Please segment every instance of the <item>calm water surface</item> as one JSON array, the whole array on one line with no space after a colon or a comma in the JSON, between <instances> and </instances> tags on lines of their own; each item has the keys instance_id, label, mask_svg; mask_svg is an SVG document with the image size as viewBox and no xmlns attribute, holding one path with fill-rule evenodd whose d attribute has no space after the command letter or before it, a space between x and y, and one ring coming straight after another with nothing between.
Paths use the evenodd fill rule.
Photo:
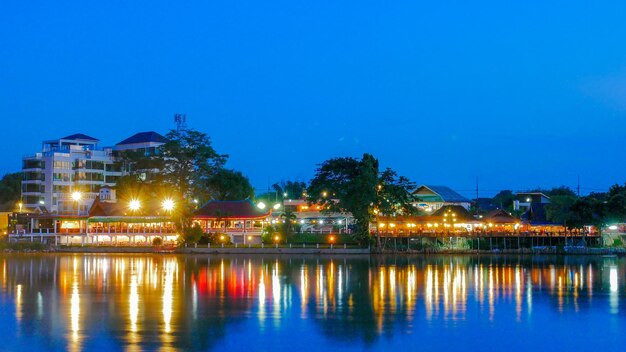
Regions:
<instances>
[{"instance_id":1,"label":"calm water surface","mask_svg":"<svg viewBox=\"0 0 626 352\"><path fill-rule=\"evenodd\" d=\"M451 256L358 258L173 256L163 255L52 255L0 255L0 350L14 351L203 350L291 351L366 350L551 350L621 350L626 342L626 260L607 257L542 257L536 258Z\"/></svg>"}]
</instances>

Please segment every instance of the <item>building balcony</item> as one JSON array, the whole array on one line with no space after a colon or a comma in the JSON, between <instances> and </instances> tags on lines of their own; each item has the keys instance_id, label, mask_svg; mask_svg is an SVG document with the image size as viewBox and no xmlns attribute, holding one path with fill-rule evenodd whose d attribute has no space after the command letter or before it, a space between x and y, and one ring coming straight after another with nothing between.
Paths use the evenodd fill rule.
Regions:
<instances>
[{"instance_id":1,"label":"building balcony","mask_svg":"<svg viewBox=\"0 0 626 352\"><path fill-rule=\"evenodd\" d=\"M22 180L22 183L31 184L40 184L46 181L42 179L25 179L27 180Z\"/></svg>"}]
</instances>

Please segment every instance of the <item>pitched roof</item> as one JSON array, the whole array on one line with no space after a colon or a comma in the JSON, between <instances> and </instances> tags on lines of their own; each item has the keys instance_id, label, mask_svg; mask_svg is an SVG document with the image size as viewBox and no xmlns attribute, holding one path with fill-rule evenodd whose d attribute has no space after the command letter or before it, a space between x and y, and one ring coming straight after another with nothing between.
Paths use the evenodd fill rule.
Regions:
<instances>
[{"instance_id":1,"label":"pitched roof","mask_svg":"<svg viewBox=\"0 0 626 352\"><path fill-rule=\"evenodd\" d=\"M470 212L462 206L458 205L447 205L443 206L432 214L431 217L435 219L443 220L444 216L448 213L448 214L452 213L457 221L458 222L470 222L477 221L472 214L468 213Z\"/></svg>"},{"instance_id":2,"label":"pitched roof","mask_svg":"<svg viewBox=\"0 0 626 352\"><path fill-rule=\"evenodd\" d=\"M213 200L208 202L194 213L194 218L201 219L210 219L214 218L227 219L254 219L266 217L270 214L269 210L265 211L260 209L249 200L231 201L217 201Z\"/></svg>"},{"instance_id":3,"label":"pitched roof","mask_svg":"<svg viewBox=\"0 0 626 352\"><path fill-rule=\"evenodd\" d=\"M69 140L84 140L95 141L99 141L98 139L85 135L86 134L76 133L78 134L73 134L62 138L60 139Z\"/></svg>"},{"instance_id":4,"label":"pitched roof","mask_svg":"<svg viewBox=\"0 0 626 352\"><path fill-rule=\"evenodd\" d=\"M523 215L522 213L521 219L525 222L531 225L557 225L552 222L548 220L545 208L546 203L531 203L529 208Z\"/></svg>"},{"instance_id":5,"label":"pitched roof","mask_svg":"<svg viewBox=\"0 0 626 352\"><path fill-rule=\"evenodd\" d=\"M470 202L470 200L448 187L446 186L426 185L422 185L415 190L412 194L420 196L416 193L422 190L426 189L436 194L445 202Z\"/></svg>"},{"instance_id":6,"label":"pitched roof","mask_svg":"<svg viewBox=\"0 0 626 352\"><path fill-rule=\"evenodd\" d=\"M498 224L516 223L517 219L504 210L502 209L496 209L486 214L483 219L486 222Z\"/></svg>"},{"instance_id":7,"label":"pitched roof","mask_svg":"<svg viewBox=\"0 0 626 352\"><path fill-rule=\"evenodd\" d=\"M157 143L166 143L168 140L157 132L149 131L147 132L141 132L137 133L130 137L116 144L117 145L133 144L140 143L154 142Z\"/></svg>"}]
</instances>

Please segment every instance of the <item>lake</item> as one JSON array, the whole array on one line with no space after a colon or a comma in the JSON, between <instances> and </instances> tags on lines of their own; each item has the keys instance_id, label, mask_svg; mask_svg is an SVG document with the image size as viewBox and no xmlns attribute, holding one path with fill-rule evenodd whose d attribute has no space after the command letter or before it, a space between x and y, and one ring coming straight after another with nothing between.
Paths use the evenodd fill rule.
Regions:
<instances>
[{"instance_id":1,"label":"lake","mask_svg":"<svg viewBox=\"0 0 626 352\"><path fill-rule=\"evenodd\" d=\"M475 256L463 255L342 257L268 256L57 254L2 254L0 258L0 351L150 351L154 350L249 351L445 350L456 351L479 350L617 350L626 342L626 259L614 257L563 257Z\"/></svg>"}]
</instances>

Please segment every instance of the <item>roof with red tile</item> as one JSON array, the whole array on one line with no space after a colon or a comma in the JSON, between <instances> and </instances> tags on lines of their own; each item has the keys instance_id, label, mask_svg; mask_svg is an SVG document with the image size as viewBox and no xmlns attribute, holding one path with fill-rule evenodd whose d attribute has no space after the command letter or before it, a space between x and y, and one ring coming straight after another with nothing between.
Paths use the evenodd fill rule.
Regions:
<instances>
[{"instance_id":1,"label":"roof with red tile","mask_svg":"<svg viewBox=\"0 0 626 352\"><path fill-rule=\"evenodd\" d=\"M195 212L193 218L196 219L258 219L266 217L270 215L270 210L261 210L249 200L233 201L214 201L216 200L208 202Z\"/></svg>"}]
</instances>

